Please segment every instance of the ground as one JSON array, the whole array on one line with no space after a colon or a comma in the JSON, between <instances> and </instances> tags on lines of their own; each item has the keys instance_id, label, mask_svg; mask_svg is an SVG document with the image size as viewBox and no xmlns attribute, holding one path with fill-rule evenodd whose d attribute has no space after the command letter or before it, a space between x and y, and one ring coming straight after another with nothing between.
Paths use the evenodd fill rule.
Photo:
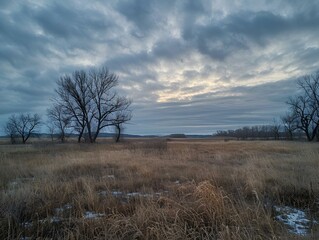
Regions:
<instances>
[{"instance_id":1,"label":"ground","mask_svg":"<svg viewBox=\"0 0 319 240\"><path fill-rule=\"evenodd\" d=\"M0 145L0 239L33 239L37 238L60 239L315 239L319 238L318 232L319 162L319 149L317 143L278 141L219 141L200 139L129 139L119 144L103 141L96 144L57 143L41 142L25 145Z\"/></svg>"}]
</instances>

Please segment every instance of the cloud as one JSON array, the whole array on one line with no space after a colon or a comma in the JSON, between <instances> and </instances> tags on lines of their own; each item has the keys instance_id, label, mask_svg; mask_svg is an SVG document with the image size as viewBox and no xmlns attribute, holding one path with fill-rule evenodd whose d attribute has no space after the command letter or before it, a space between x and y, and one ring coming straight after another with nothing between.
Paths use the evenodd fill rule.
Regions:
<instances>
[{"instance_id":1,"label":"cloud","mask_svg":"<svg viewBox=\"0 0 319 240\"><path fill-rule=\"evenodd\" d=\"M224 61L226 57L231 56L235 53L241 50L249 50L254 43L261 47L265 47L276 39L277 37L292 34L300 34L300 36L306 32L313 32L319 29L317 24L315 23L319 21L319 14L312 9L304 13L300 13L290 16L286 16L266 11L250 12L252 11L243 11L230 14L221 19L213 19L209 22L199 23L194 22L190 24L185 25L183 29L183 38L187 41L191 41L203 55L205 54L216 60Z\"/></svg>"},{"instance_id":2,"label":"cloud","mask_svg":"<svg viewBox=\"0 0 319 240\"><path fill-rule=\"evenodd\" d=\"M154 8L153 1L144 1L135 0L131 1L119 1L116 5L116 10L127 18L127 20L133 22L137 28L142 29L140 30L146 31L153 27L156 23L153 13L154 13Z\"/></svg>"},{"instance_id":3,"label":"cloud","mask_svg":"<svg viewBox=\"0 0 319 240\"><path fill-rule=\"evenodd\" d=\"M287 97L294 94L296 88L294 79L305 74L318 70L319 38L319 1L260 1L246 0L238 1L204 0L148 1L144 0L124 1L84 1L66 0L62 2L29 0L17 2L4 0L0 12L0 82L1 86L0 93L3 98L0 104L0 126L4 123L10 114L24 112L37 112L43 116L54 95L55 82L62 74L69 74L76 70L105 65L120 77L119 92L133 99L134 117L131 124L127 126L127 132L157 134L175 132L200 133L212 132L216 129L267 123L286 110L285 101Z\"/></svg>"},{"instance_id":4,"label":"cloud","mask_svg":"<svg viewBox=\"0 0 319 240\"><path fill-rule=\"evenodd\" d=\"M284 113L283 111L286 107L285 101L296 92L296 79L286 79L286 80L249 87L242 86L229 89L225 91L199 95L195 97L190 101L184 101L161 103L157 103L151 106L135 107L135 116L131 124L139 129L142 128L145 133L153 133L158 130L158 133L168 133L172 132L183 133L194 133L203 134L212 133L217 130L228 128L234 128L242 126L271 124L274 118L278 119Z\"/></svg>"}]
</instances>

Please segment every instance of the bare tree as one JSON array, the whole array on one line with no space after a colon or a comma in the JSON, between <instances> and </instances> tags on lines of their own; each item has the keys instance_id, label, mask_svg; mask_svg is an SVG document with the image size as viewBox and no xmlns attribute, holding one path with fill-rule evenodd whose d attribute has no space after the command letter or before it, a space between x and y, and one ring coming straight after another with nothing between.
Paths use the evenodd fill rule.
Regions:
<instances>
[{"instance_id":1,"label":"bare tree","mask_svg":"<svg viewBox=\"0 0 319 240\"><path fill-rule=\"evenodd\" d=\"M312 125L313 130L311 134L311 140L313 140L315 135L317 141L319 141L319 72L317 72L317 73L309 75L307 75L300 79L298 82L299 87L304 91L305 96L307 100L308 107L310 112L313 113L311 126Z\"/></svg>"},{"instance_id":2,"label":"bare tree","mask_svg":"<svg viewBox=\"0 0 319 240\"><path fill-rule=\"evenodd\" d=\"M8 121L6 127L10 127L11 131L15 133L16 135L21 137L23 143L25 144L29 138L37 129L37 127L39 127L41 123L39 115L35 114L32 116L29 114L21 114L17 116L12 114Z\"/></svg>"},{"instance_id":3,"label":"bare tree","mask_svg":"<svg viewBox=\"0 0 319 240\"><path fill-rule=\"evenodd\" d=\"M15 144L16 142L17 133L15 128L13 124L11 124L13 123L9 121L5 124L4 129L4 130L8 137L9 135L11 144Z\"/></svg>"},{"instance_id":4,"label":"bare tree","mask_svg":"<svg viewBox=\"0 0 319 240\"><path fill-rule=\"evenodd\" d=\"M52 143L54 140L54 136L56 132L56 125L49 120L48 124L47 122L46 125L46 126L48 129L51 139Z\"/></svg>"},{"instance_id":5,"label":"bare tree","mask_svg":"<svg viewBox=\"0 0 319 240\"><path fill-rule=\"evenodd\" d=\"M301 130L305 133L306 136L308 141L312 141L315 137L318 129L318 121L316 120L317 110L317 109L312 106L310 99L306 96L298 96L294 98L290 98L287 103L290 107L291 113L292 115L296 116L297 122L297 128Z\"/></svg>"},{"instance_id":6,"label":"bare tree","mask_svg":"<svg viewBox=\"0 0 319 240\"><path fill-rule=\"evenodd\" d=\"M123 124L130 120L132 117L131 111L127 109L122 109L121 111L117 112L115 118L113 119L113 123L112 123L115 129L115 134L116 132L115 138L115 142L119 142L120 140L121 135L123 130Z\"/></svg>"},{"instance_id":7,"label":"bare tree","mask_svg":"<svg viewBox=\"0 0 319 240\"><path fill-rule=\"evenodd\" d=\"M114 125L114 123L118 113L129 109L131 101L124 97L119 96L115 89L118 84L118 76L109 72L106 67L99 69L93 69L87 73L84 71L75 71L72 76L67 75L60 78L61 79L57 82L58 86L56 91L58 95L57 101L67 116L71 119L72 127L79 133L78 140L79 142L84 137L91 143L95 142L102 129Z\"/></svg>"},{"instance_id":8,"label":"bare tree","mask_svg":"<svg viewBox=\"0 0 319 240\"><path fill-rule=\"evenodd\" d=\"M271 129L272 134L273 132L273 136L275 140L279 140L280 138L280 134L281 124L275 119L274 118L273 123L270 127Z\"/></svg>"},{"instance_id":9,"label":"bare tree","mask_svg":"<svg viewBox=\"0 0 319 240\"><path fill-rule=\"evenodd\" d=\"M318 109L319 105L319 72L315 73L317 74L307 75L306 75L298 81L298 86L304 91L305 95L308 99L312 106L314 108Z\"/></svg>"},{"instance_id":10,"label":"bare tree","mask_svg":"<svg viewBox=\"0 0 319 240\"><path fill-rule=\"evenodd\" d=\"M300 79L299 78L298 85L301 92L300 94L294 97L289 99L287 103L289 106L291 111L290 115L295 117L296 125L298 129L302 130L305 134L308 141L312 141L316 137L319 141L319 72L311 75L306 75Z\"/></svg>"},{"instance_id":11,"label":"bare tree","mask_svg":"<svg viewBox=\"0 0 319 240\"><path fill-rule=\"evenodd\" d=\"M51 123L56 127L54 128L58 129L58 136L62 143L63 141L64 143L66 136L66 132L67 130L70 126L71 121L71 117L67 114L64 111L63 106L58 104L54 104L52 108L48 109L47 112L48 117L51 121Z\"/></svg>"},{"instance_id":12,"label":"bare tree","mask_svg":"<svg viewBox=\"0 0 319 240\"><path fill-rule=\"evenodd\" d=\"M85 72L75 71L72 76L67 75L60 78L58 82L57 81L58 87L56 90L58 97L57 102L62 108L67 115L71 119L72 123L72 127L78 132L78 142L80 142L84 132L85 128L85 121L87 105L88 99L87 101L88 91L86 86L86 81L87 77Z\"/></svg>"},{"instance_id":13,"label":"bare tree","mask_svg":"<svg viewBox=\"0 0 319 240\"><path fill-rule=\"evenodd\" d=\"M297 128L298 124L296 117L296 116L291 113L286 113L285 115L281 117L281 120L283 124L286 134L287 139L289 140L293 140L293 137L294 133L298 127Z\"/></svg>"}]
</instances>

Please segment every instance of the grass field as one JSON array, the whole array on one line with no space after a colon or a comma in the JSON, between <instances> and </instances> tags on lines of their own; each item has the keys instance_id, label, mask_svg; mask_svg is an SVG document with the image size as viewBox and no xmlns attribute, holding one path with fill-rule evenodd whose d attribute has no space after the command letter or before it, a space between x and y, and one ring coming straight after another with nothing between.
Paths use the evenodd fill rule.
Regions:
<instances>
[{"instance_id":1,"label":"grass field","mask_svg":"<svg viewBox=\"0 0 319 240\"><path fill-rule=\"evenodd\" d=\"M319 186L319 151L318 144L277 141L235 141L143 139L131 140L118 144L111 143L85 144L61 144L37 143L30 145L0 145L0 239L319 239L318 226L319 214L318 210ZM289 211L297 211L294 216L303 213L307 215L299 233L295 231L294 226L287 224L291 217ZM300 218L292 224L300 224Z\"/></svg>"}]
</instances>

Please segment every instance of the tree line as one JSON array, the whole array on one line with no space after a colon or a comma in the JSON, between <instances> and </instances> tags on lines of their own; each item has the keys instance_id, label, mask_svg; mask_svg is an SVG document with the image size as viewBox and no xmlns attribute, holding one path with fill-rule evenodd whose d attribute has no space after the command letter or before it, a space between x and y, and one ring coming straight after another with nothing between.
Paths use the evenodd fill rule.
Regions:
<instances>
[{"instance_id":1,"label":"tree line","mask_svg":"<svg viewBox=\"0 0 319 240\"><path fill-rule=\"evenodd\" d=\"M313 74L302 76L297 82L298 94L289 98L286 103L288 107L287 113L280 117L280 122L276 121L270 125L246 127L234 130L219 131L215 134L216 136L235 137L239 139L276 139L274 140L283 139L292 140L296 138L300 138L303 136L309 141L319 141L319 72Z\"/></svg>"},{"instance_id":2,"label":"tree line","mask_svg":"<svg viewBox=\"0 0 319 240\"><path fill-rule=\"evenodd\" d=\"M247 126L233 130L220 130L216 132L215 136L235 138L239 140L255 140L259 139L264 140L280 140L285 139L289 140L296 139L301 139L303 135L301 131L296 131L292 134L287 131L284 129L282 124L278 122L279 123L275 122L274 124L270 125Z\"/></svg>"},{"instance_id":3,"label":"tree line","mask_svg":"<svg viewBox=\"0 0 319 240\"><path fill-rule=\"evenodd\" d=\"M52 105L47 111L48 122L45 124L51 136L55 136L63 143L67 136L71 134L77 136L77 142L83 141L91 143L95 143L102 130L112 126L116 131L116 143L120 140L123 124L127 123L132 117L131 105L132 101L126 97L119 94L116 90L119 82L118 76L111 72L105 67L98 69L92 69L88 71L83 70L77 71L70 75L64 75L57 81L56 96L53 101ZM10 138L12 143L16 143L19 138L25 144L32 134L36 133L40 126L44 124L38 114L21 114L17 115L13 114L9 118L4 128L6 133Z\"/></svg>"}]
</instances>

